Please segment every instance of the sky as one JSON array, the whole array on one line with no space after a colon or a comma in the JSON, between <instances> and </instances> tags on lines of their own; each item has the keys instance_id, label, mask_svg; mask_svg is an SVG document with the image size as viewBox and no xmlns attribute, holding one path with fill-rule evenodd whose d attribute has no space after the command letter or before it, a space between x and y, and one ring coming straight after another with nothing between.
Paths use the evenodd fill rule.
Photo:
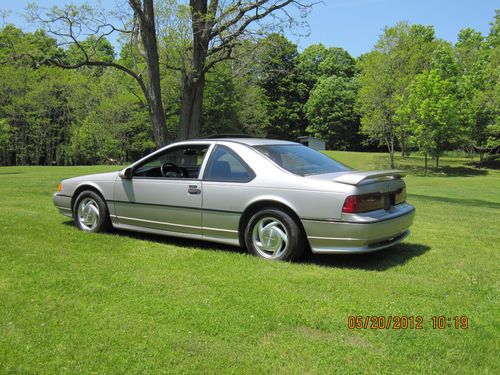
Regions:
<instances>
[{"instance_id":1,"label":"sky","mask_svg":"<svg viewBox=\"0 0 500 375\"><path fill-rule=\"evenodd\" d=\"M288 32L287 37L299 45L301 50L311 44L322 43L328 47L342 47L356 57L371 50L385 26L391 26L401 21L435 26L436 37L455 42L459 30L466 27L471 27L487 35L489 28L489 23L494 19L495 9L500 8L500 2L491 0L341 0L324 0L315 6L307 18L308 26L308 35L299 36ZM61 5L70 2L69 0L0 0L0 10L7 10L11 12L6 21L17 25L27 30L32 30L32 25L27 24L21 14L28 3L34 2L44 6ZM117 1L122 2L125 0L101 0L105 7L113 8ZM82 0L72 0L76 3L82 3Z\"/></svg>"}]
</instances>

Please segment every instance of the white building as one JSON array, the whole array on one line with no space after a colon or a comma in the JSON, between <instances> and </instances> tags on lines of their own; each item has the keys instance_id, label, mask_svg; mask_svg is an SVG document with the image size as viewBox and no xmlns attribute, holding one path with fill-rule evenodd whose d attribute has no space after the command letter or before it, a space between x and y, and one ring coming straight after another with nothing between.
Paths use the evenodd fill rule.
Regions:
<instances>
[{"instance_id":1,"label":"white building","mask_svg":"<svg viewBox=\"0 0 500 375\"><path fill-rule=\"evenodd\" d=\"M326 143L325 140L320 139L312 136L301 136L299 137L298 138L300 143L315 150L325 150Z\"/></svg>"}]
</instances>

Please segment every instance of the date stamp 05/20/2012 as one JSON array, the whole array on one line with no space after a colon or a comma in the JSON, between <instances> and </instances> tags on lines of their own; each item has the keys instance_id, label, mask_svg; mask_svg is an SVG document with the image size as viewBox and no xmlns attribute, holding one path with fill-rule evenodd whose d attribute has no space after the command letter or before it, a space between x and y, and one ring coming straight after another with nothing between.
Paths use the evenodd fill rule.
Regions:
<instances>
[{"instance_id":1,"label":"date stamp 05/20/2012","mask_svg":"<svg viewBox=\"0 0 500 375\"><path fill-rule=\"evenodd\" d=\"M347 321L347 327L350 329L362 329L403 330L407 329L412 330L418 330L428 328L440 330L450 329L465 330L469 328L469 319L466 315L458 316L452 316L436 315L427 320L422 316L393 316L371 315L362 316L356 315L349 315Z\"/></svg>"}]
</instances>

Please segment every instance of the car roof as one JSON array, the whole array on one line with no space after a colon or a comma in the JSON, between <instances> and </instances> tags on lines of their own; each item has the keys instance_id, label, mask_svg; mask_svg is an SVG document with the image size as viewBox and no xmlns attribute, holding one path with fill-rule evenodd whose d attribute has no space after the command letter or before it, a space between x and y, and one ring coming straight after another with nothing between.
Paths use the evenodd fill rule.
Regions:
<instances>
[{"instance_id":1,"label":"car roof","mask_svg":"<svg viewBox=\"0 0 500 375\"><path fill-rule=\"evenodd\" d=\"M290 141L272 139L258 138L246 138L240 137L229 138L223 137L219 138L213 137L208 138L204 138L192 139L188 141L197 141L204 140L226 142L233 142L243 144L250 146L269 145L278 145L282 144L297 145L298 143Z\"/></svg>"}]
</instances>

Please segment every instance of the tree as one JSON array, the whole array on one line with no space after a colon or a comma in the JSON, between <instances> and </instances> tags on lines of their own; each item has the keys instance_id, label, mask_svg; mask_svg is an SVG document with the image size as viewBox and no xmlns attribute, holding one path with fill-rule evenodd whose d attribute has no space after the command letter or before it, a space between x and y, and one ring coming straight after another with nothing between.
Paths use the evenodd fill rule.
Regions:
<instances>
[{"instance_id":1,"label":"tree","mask_svg":"<svg viewBox=\"0 0 500 375\"><path fill-rule=\"evenodd\" d=\"M486 147L490 150L497 150L497 155L500 148L500 63L500 10L496 10L495 19L491 24L490 32L487 38L488 52L488 63L485 69L487 78L489 76L489 83L487 91L487 101L485 101L485 105L490 109L491 116L488 124L486 127L486 132L487 136Z\"/></svg>"},{"instance_id":2,"label":"tree","mask_svg":"<svg viewBox=\"0 0 500 375\"><path fill-rule=\"evenodd\" d=\"M486 153L496 151L500 145L500 131L498 111L499 105L500 53L500 39L499 35L500 23L500 12L498 12L487 39L483 38L481 34L471 29L460 30L458 41L455 47L459 67L462 73L459 83L461 105L460 105L464 123L466 124L464 143L468 145L469 150L477 152L480 158L479 165L483 164Z\"/></svg>"},{"instance_id":3,"label":"tree","mask_svg":"<svg viewBox=\"0 0 500 375\"><path fill-rule=\"evenodd\" d=\"M359 127L359 119L355 111L355 105L357 93L357 86L355 81L342 77L332 76L320 79L311 93L305 107L309 124L306 131L314 136L326 139L330 148L345 150L350 149L355 140Z\"/></svg>"},{"instance_id":4,"label":"tree","mask_svg":"<svg viewBox=\"0 0 500 375\"><path fill-rule=\"evenodd\" d=\"M0 60L6 58L6 62L0 65L0 117L1 121L0 163L10 165L40 164L53 165L108 163L136 159L155 147L152 131L142 93L137 91L138 86L132 78L116 69L106 69L99 67L85 67L69 70L43 65L34 70L30 67L31 60L13 60L7 58L12 54L12 42L17 49L30 50L32 55L41 57L51 53L58 53L61 61L69 61L81 52L77 49L58 50L56 41L43 32L25 33L11 25L0 30ZM113 48L107 40L101 39L99 52L103 59L114 60Z\"/></svg>"},{"instance_id":5,"label":"tree","mask_svg":"<svg viewBox=\"0 0 500 375\"><path fill-rule=\"evenodd\" d=\"M459 31L458 40L454 47L457 63L462 74L467 75L473 74L473 72L477 67L477 65L483 54L484 42L484 38L480 32L478 32L471 28L467 28Z\"/></svg>"},{"instance_id":6,"label":"tree","mask_svg":"<svg viewBox=\"0 0 500 375\"><path fill-rule=\"evenodd\" d=\"M282 139L295 139L305 131L305 120L303 110L305 88L301 88L300 79L297 69L297 61L298 55L297 46L281 34L272 34L260 41L257 47L259 56L259 64L258 73L260 77L258 84L265 94L268 119L268 126L266 133L268 137Z\"/></svg>"},{"instance_id":7,"label":"tree","mask_svg":"<svg viewBox=\"0 0 500 375\"><path fill-rule=\"evenodd\" d=\"M222 2L215 0L189 0L192 32L192 42L189 46L189 54L185 64L181 65L182 79L182 88L179 133L179 138L184 139L199 135L203 106L203 97L206 73L220 62L231 58L234 49L241 41L254 35L261 35L278 26L297 23L284 8L292 6L303 12L309 9L313 4L294 0L245 0ZM259 22L271 14L275 25Z\"/></svg>"},{"instance_id":8,"label":"tree","mask_svg":"<svg viewBox=\"0 0 500 375\"><path fill-rule=\"evenodd\" d=\"M435 158L437 168L439 164L439 157L443 151L457 140L457 130L459 118L459 102L455 93L455 88L452 80L442 78L438 70L433 69L416 76L409 88L409 92L407 97L400 96L398 99L399 105L396 119L410 124L414 141L418 149L425 155L425 175L427 175L428 155Z\"/></svg>"},{"instance_id":9,"label":"tree","mask_svg":"<svg viewBox=\"0 0 500 375\"><path fill-rule=\"evenodd\" d=\"M347 51L341 48L332 47L328 48L321 44L313 44L304 49L298 58L298 69L301 79L307 86L310 91L312 89L320 77L328 77L333 76L352 78L356 72L356 61Z\"/></svg>"},{"instance_id":10,"label":"tree","mask_svg":"<svg viewBox=\"0 0 500 375\"><path fill-rule=\"evenodd\" d=\"M360 78L360 87L358 99L358 103L359 109L362 114L361 123L361 130L363 134L367 135L370 140L386 146L389 153L391 168L394 168L394 156L396 139L393 104L394 97L393 78L386 64L387 56L378 51L373 51L360 58L359 65L361 73Z\"/></svg>"},{"instance_id":11,"label":"tree","mask_svg":"<svg viewBox=\"0 0 500 375\"><path fill-rule=\"evenodd\" d=\"M145 96L155 139L158 146L164 145L172 137L167 134L164 109L161 94L161 83L156 23L153 0L128 0L134 21L130 22L130 14L118 15L85 4L81 6L67 5L61 8L54 7L45 12L36 6L31 7L31 17L59 40L61 45L72 45L81 51L80 60L74 63L69 63L52 56L39 60L33 58L33 65L38 66L48 64L67 69L75 69L84 66L112 67L121 70L136 80ZM203 108L203 100L206 73L220 62L231 58L232 51L241 40L254 35L260 35L274 26L297 23L284 8L294 5L300 12L309 9L311 5L294 0L243 0L223 2L216 0L189 0L189 13L191 28L191 38L184 51L181 66L172 66L166 61L165 66L179 70L182 76L180 114L178 136L181 140L199 135ZM100 40L114 32L126 35L130 45L138 50L144 61L146 73L144 77L140 63L134 68L115 61L107 61L98 59L96 46ZM123 26L114 26L109 19L123 18ZM274 25L261 21L269 15L273 16ZM87 43L82 43L82 36L92 36ZM176 5L176 1L172 0L168 4ZM179 19L172 21L179 23Z\"/></svg>"},{"instance_id":12,"label":"tree","mask_svg":"<svg viewBox=\"0 0 500 375\"><path fill-rule=\"evenodd\" d=\"M98 80L92 78L93 97L94 101L87 106L80 109L78 119L71 124L71 133L69 145L66 151L68 155L75 163L84 164L115 164L137 159L155 148L155 144L152 140L152 129L148 122L148 114L146 108L138 101L136 97L128 88L124 80L129 80L129 76L124 76L114 70L106 70Z\"/></svg>"},{"instance_id":13,"label":"tree","mask_svg":"<svg viewBox=\"0 0 500 375\"><path fill-rule=\"evenodd\" d=\"M131 23L128 14L123 15L107 12L102 9L85 4L78 6L72 4L48 9L44 9L33 4L29 7L29 18L57 39L59 47L69 46L71 52L68 59L63 59L60 48L40 54L39 49L22 48L12 45L12 59L29 59L35 69L43 65L53 66L65 69L78 69L86 66L115 68L129 75L138 83L145 98L154 137L157 146L165 145L170 138L166 131L165 117L161 95L159 63L153 0L129 0L128 2L133 14ZM131 45L137 45L140 37L140 48L146 71L145 78L141 66L131 67L109 59L103 52L103 40L112 33L119 33L127 36ZM112 24L110 19L118 19L124 24L120 27Z\"/></svg>"},{"instance_id":14,"label":"tree","mask_svg":"<svg viewBox=\"0 0 500 375\"><path fill-rule=\"evenodd\" d=\"M326 139L330 148L341 149L352 149L358 142L359 119L354 105L357 94L357 82L354 78L357 71L355 59L344 49L333 47L328 48L321 44L315 44L308 47L298 56L297 65L300 99L304 107L303 112L308 121L305 125L307 133Z\"/></svg>"},{"instance_id":15,"label":"tree","mask_svg":"<svg viewBox=\"0 0 500 375\"><path fill-rule=\"evenodd\" d=\"M205 135L211 135L219 133L239 133L241 126L238 113L239 93L235 85L230 67L225 64L220 64L207 74L207 83L204 94L204 100L201 133Z\"/></svg>"},{"instance_id":16,"label":"tree","mask_svg":"<svg viewBox=\"0 0 500 375\"><path fill-rule=\"evenodd\" d=\"M71 99L73 92L67 76L65 72L45 66L35 72L22 61L9 61L13 48L31 49L34 54L44 54L58 49L54 40L41 31L33 33L24 33L10 24L0 31L0 60L5 61L0 67L0 75L2 83L0 90L0 117L8 123L11 135L11 144L7 151L2 156L3 162L7 164L43 164L50 165L57 161L57 150L64 136L61 131L61 124L67 124L72 119L71 108L73 104Z\"/></svg>"},{"instance_id":17,"label":"tree","mask_svg":"<svg viewBox=\"0 0 500 375\"><path fill-rule=\"evenodd\" d=\"M392 27L386 27L383 34L377 42L372 52L362 56L359 60L360 78L359 109L362 114L362 132L367 135L369 139L387 147L390 155L391 168L394 168L394 153L396 144L398 142L404 156L407 146L409 130L406 124L400 124L395 119L397 104L396 97L407 96L407 89L414 77L428 69L432 60L433 52L437 45L432 26L410 25L403 21Z\"/></svg>"},{"instance_id":18,"label":"tree","mask_svg":"<svg viewBox=\"0 0 500 375\"><path fill-rule=\"evenodd\" d=\"M457 75L457 84L460 102L460 112L462 116L462 122L464 125L463 134L464 136L463 143L469 152L478 151L480 156L480 164L482 164L484 152L483 148L486 142L486 127L489 115L488 107L484 105L486 101L485 90L488 80L485 74L486 59L487 57L485 50L486 44L482 35L470 28L459 31L458 40L454 47Z\"/></svg>"},{"instance_id":19,"label":"tree","mask_svg":"<svg viewBox=\"0 0 500 375\"><path fill-rule=\"evenodd\" d=\"M6 119L0 119L0 153L1 151L0 158L0 164L7 164L8 158L9 160L9 155L12 150L12 139L13 129L7 121Z\"/></svg>"}]
</instances>

